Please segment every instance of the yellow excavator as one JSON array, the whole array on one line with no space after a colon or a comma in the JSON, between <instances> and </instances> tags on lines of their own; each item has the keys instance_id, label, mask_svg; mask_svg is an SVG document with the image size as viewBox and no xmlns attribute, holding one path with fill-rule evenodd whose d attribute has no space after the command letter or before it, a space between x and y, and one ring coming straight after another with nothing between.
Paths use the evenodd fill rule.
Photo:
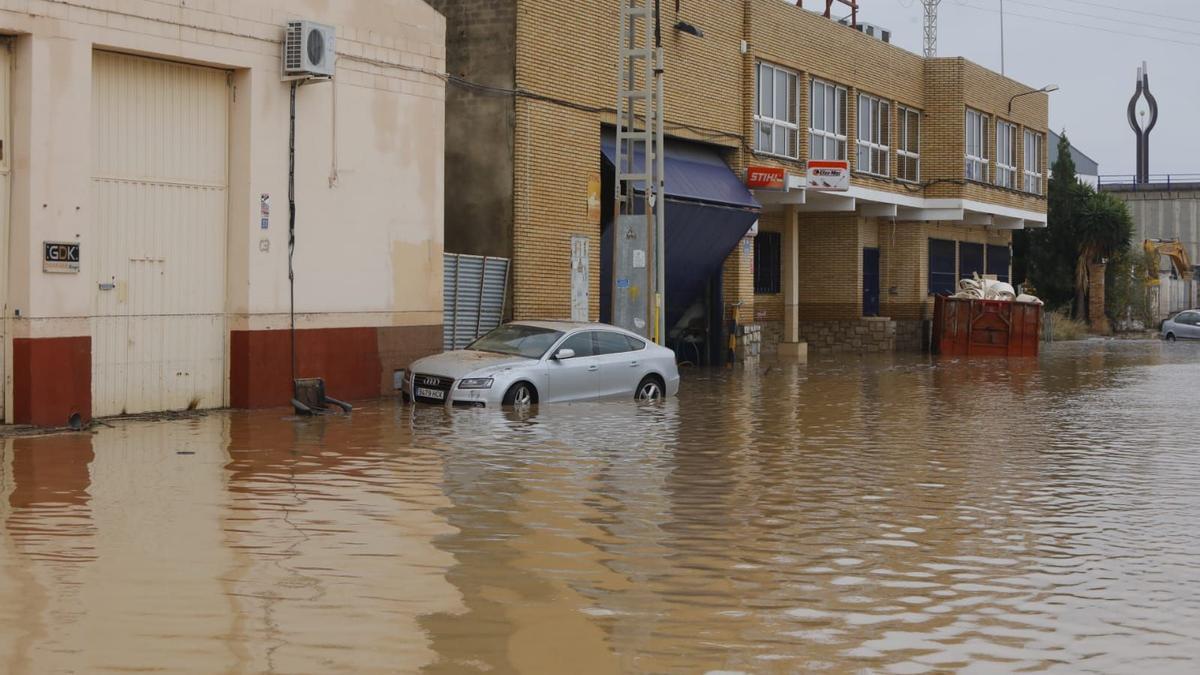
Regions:
<instances>
[{"instance_id":1,"label":"yellow excavator","mask_svg":"<svg viewBox=\"0 0 1200 675\"><path fill-rule=\"evenodd\" d=\"M1187 250L1178 239L1165 240L1161 239L1146 239L1144 243L1144 249L1147 255L1153 258L1154 263L1150 270L1147 285L1157 287L1160 283L1158 262L1161 256L1167 256L1171 261L1180 279L1190 279L1193 271Z\"/></svg>"}]
</instances>

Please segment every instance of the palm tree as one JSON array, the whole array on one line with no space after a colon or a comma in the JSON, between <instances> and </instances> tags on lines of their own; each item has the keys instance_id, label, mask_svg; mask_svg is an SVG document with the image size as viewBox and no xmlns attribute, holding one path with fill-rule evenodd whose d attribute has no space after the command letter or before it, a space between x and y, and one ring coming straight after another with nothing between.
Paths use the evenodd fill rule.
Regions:
<instances>
[{"instance_id":1,"label":"palm tree","mask_svg":"<svg viewBox=\"0 0 1200 675\"><path fill-rule=\"evenodd\" d=\"M1075 269L1075 318L1096 321L1102 317L1088 317L1086 300L1089 286L1091 265L1102 261L1129 247L1133 232L1133 222L1125 203L1109 193L1097 192L1089 185L1078 183L1076 202L1082 205L1075 226L1078 250Z\"/></svg>"}]
</instances>

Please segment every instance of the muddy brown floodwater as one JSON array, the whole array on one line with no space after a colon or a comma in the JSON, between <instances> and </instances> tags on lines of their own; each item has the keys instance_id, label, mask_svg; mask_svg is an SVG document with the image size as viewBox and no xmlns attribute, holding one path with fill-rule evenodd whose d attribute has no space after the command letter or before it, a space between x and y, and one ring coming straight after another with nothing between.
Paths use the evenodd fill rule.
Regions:
<instances>
[{"instance_id":1,"label":"muddy brown floodwater","mask_svg":"<svg viewBox=\"0 0 1200 675\"><path fill-rule=\"evenodd\" d=\"M171 422L117 422L92 434L5 439L0 464L0 671L19 673L134 671L531 673L1038 670L1113 672L1193 672L1200 655L1200 345L1093 341L1052 346L1039 360L932 361L917 356L817 361L805 367L764 364L752 371L688 371L681 396L658 407L612 402L546 407L528 414L405 407L388 401L366 405L349 418L298 420L281 412L221 413Z\"/></svg>"}]
</instances>

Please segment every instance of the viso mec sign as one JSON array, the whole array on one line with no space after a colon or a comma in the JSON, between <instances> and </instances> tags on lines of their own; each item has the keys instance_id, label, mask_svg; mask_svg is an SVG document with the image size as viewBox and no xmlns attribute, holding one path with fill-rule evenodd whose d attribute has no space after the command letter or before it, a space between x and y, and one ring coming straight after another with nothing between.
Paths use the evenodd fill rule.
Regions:
<instances>
[{"instance_id":1,"label":"viso mec sign","mask_svg":"<svg viewBox=\"0 0 1200 675\"><path fill-rule=\"evenodd\" d=\"M55 242L43 241L43 272L50 273L78 273L80 269L80 246L78 242Z\"/></svg>"},{"instance_id":2,"label":"viso mec sign","mask_svg":"<svg viewBox=\"0 0 1200 675\"><path fill-rule=\"evenodd\" d=\"M848 160L810 160L807 164L807 188L816 191L848 191L850 186L850 173Z\"/></svg>"},{"instance_id":3,"label":"viso mec sign","mask_svg":"<svg viewBox=\"0 0 1200 675\"><path fill-rule=\"evenodd\" d=\"M747 167L746 180L746 185L748 189L769 190L785 190L787 186L787 173L785 169L776 167L756 166L752 165Z\"/></svg>"}]
</instances>

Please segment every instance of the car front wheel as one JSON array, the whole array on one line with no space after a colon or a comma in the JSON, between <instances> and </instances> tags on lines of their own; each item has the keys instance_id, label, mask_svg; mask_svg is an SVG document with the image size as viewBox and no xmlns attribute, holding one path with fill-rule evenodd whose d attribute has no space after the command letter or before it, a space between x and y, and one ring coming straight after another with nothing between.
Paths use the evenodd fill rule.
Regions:
<instances>
[{"instance_id":1,"label":"car front wheel","mask_svg":"<svg viewBox=\"0 0 1200 675\"><path fill-rule=\"evenodd\" d=\"M509 406L520 408L528 407L537 403L537 394L535 389L530 384L523 382L518 382L510 387L503 398L503 404Z\"/></svg>"},{"instance_id":2,"label":"car front wheel","mask_svg":"<svg viewBox=\"0 0 1200 675\"><path fill-rule=\"evenodd\" d=\"M1172 333L1167 333L1165 337L1165 340L1169 342L1175 342L1176 340L1176 336Z\"/></svg>"},{"instance_id":3,"label":"car front wheel","mask_svg":"<svg viewBox=\"0 0 1200 675\"><path fill-rule=\"evenodd\" d=\"M646 376L639 384L635 394L635 399L640 402L656 402L665 399L665 390L661 381L657 377L651 376Z\"/></svg>"}]
</instances>

